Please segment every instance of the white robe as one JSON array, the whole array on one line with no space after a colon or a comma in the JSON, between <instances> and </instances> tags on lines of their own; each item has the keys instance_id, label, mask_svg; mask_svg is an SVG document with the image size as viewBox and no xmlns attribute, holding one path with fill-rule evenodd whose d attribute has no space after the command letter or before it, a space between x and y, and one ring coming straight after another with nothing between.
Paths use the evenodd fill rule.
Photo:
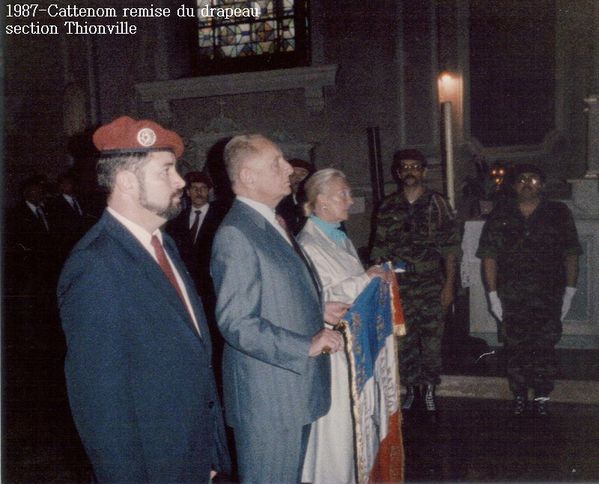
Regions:
<instances>
[{"instance_id":1,"label":"white robe","mask_svg":"<svg viewBox=\"0 0 599 484\"><path fill-rule=\"evenodd\" d=\"M330 356L331 360L331 408L327 414L313 423L303 468L302 482L329 484L340 483L346 484L355 482L354 441L350 402L349 376L348 362L345 352L340 351ZM339 246L321 231L312 221L308 220L298 237L299 242L305 252L309 256L319 275L323 289L325 301L339 301L351 304L370 281L350 240L346 238L345 247Z\"/></svg>"}]
</instances>

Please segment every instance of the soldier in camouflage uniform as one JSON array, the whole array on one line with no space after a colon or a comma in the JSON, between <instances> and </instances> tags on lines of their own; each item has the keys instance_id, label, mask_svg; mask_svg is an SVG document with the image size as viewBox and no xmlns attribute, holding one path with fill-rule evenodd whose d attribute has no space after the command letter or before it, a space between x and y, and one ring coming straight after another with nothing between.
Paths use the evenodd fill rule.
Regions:
<instances>
[{"instance_id":1,"label":"soldier in camouflage uniform","mask_svg":"<svg viewBox=\"0 0 599 484\"><path fill-rule=\"evenodd\" d=\"M575 290L579 255L582 251L570 210L562 203L543 199L541 195L544 181L544 173L536 165L523 164L515 167L514 176L516 198L496 207L489 217L483 229L477 254L482 260L492 313L502 322L500 329L507 356L507 374L510 388L514 395L512 415L521 416L526 412L529 387L534 391L533 412L538 416L546 416L549 394L553 390L557 367L555 347L562 334L561 321L568 312Z\"/></svg>"},{"instance_id":2,"label":"soldier in camouflage uniform","mask_svg":"<svg viewBox=\"0 0 599 484\"><path fill-rule=\"evenodd\" d=\"M392 261L396 266L406 264L406 272L398 274L406 320L406 335L400 338L400 367L402 383L407 387L406 395L402 406L403 410L410 410L423 389L426 409L430 412L437 411L434 395L436 385L440 383L441 359L441 343L444 327L444 316L454 297L455 269L460 243L459 231L450 206L442 195L427 188L424 183L426 171L426 158L417 150L401 150L395 154L392 169L394 175L402 184L401 189L384 200L378 212L376 234L371 256L375 262Z\"/></svg>"}]
</instances>

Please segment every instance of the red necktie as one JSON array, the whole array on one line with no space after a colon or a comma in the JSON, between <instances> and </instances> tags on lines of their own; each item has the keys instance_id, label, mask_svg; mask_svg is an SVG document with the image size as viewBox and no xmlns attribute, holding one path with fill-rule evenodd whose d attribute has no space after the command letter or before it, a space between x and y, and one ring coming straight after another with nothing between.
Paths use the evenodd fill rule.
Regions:
<instances>
[{"instance_id":1,"label":"red necktie","mask_svg":"<svg viewBox=\"0 0 599 484\"><path fill-rule=\"evenodd\" d=\"M151 244L153 246L159 265L164 273L176 290L179 296L190 316L199 335L201 336L201 331L192 313L192 309L185 300L183 293L174 273L173 269L167 257L163 247L160 241L156 235L152 235Z\"/></svg>"},{"instance_id":2,"label":"red necktie","mask_svg":"<svg viewBox=\"0 0 599 484\"><path fill-rule=\"evenodd\" d=\"M185 305L185 300L181 288L178 283L172 267L167 258L163 247L160 241L156 235L152 235L151 244L153 247L159 264L162 270L173 286L177 291L181 299Z\"/></svg>"}]
</instances>

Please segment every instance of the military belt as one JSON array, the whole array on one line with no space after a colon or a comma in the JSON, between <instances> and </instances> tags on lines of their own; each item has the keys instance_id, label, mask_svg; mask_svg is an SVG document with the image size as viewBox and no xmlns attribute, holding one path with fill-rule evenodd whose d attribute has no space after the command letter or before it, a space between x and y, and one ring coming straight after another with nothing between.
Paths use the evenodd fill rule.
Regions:
<instances>
[{"instance_id":1,"label":"military belt","mask_svg":"<svg viewBox=\"0 0 599 484\"><path fill-rule=\"evenodd\" d=\"M401 261L395 263L394 266L398 268L403 268L403 271L398 271L398 275L406 274L410 274L425 273L434 271L440 269L440 264L439 260L435 260L431 261L421 261L412 263Z\"/></svg>"}]
</instances>

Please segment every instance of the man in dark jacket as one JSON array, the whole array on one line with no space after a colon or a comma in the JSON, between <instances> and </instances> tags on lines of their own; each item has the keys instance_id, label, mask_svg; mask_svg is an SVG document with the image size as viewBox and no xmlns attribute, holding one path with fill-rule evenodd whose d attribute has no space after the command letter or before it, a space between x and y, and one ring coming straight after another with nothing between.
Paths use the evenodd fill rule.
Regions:
<instances>
[{"instance_id":1,"label":"man in dark jacket","mask_svg":"<svg viewBox=\"0 0 599 484\"><path fill-rule=\"evenodd\" d=\"M65 265L59 281L58 295L61 318L68 345L65 370L69 400L74 420L98 482L209 482L215 471L229 471L230 464L225 442L224 429L211 362L211 342L202 305L172 239L159 228L180 211L180 199L184 182L175 169L176 158L184 151L180 136L151 121L122 117L96 130L93 141L101 153L98 163L98 183L109 192L107 208L100 220L75 246Z\"/></svg>"},{"instance_id":2,"label":"man in dark jacket","mask_svg":"<svg viewBox=\"0 0 599 484\"><path fill-rule=\"evenodd\" d=\"M213 185L209 176L200 172L194 171L186 174L185 178L186 184L185 190L190 202L190 206L181 212L181 214L167 224L166 230L173 238L184 262L188 269L195 283L202 300L209 322L213 321L215 298L214 290L210 272L210 260L214 236L226 212L226 208L219 202L210 202Z\"/></svg>"},{"instance_id":3,"label":"man in dark jacket","mask_svg":"<svg viewBox=\"0 0 599 484\"><path fill-rule=\"evenodd\" d=\"M76 243L91 226L95 220L87 212L77 196L76 189L77 186L75 177L69 173L60 175L57 181L57 185L58 193L48 201L47 205L50 222L56 235L56 247L61 265L66 259L70 251Z\"/></svg>"}]
</instances>

